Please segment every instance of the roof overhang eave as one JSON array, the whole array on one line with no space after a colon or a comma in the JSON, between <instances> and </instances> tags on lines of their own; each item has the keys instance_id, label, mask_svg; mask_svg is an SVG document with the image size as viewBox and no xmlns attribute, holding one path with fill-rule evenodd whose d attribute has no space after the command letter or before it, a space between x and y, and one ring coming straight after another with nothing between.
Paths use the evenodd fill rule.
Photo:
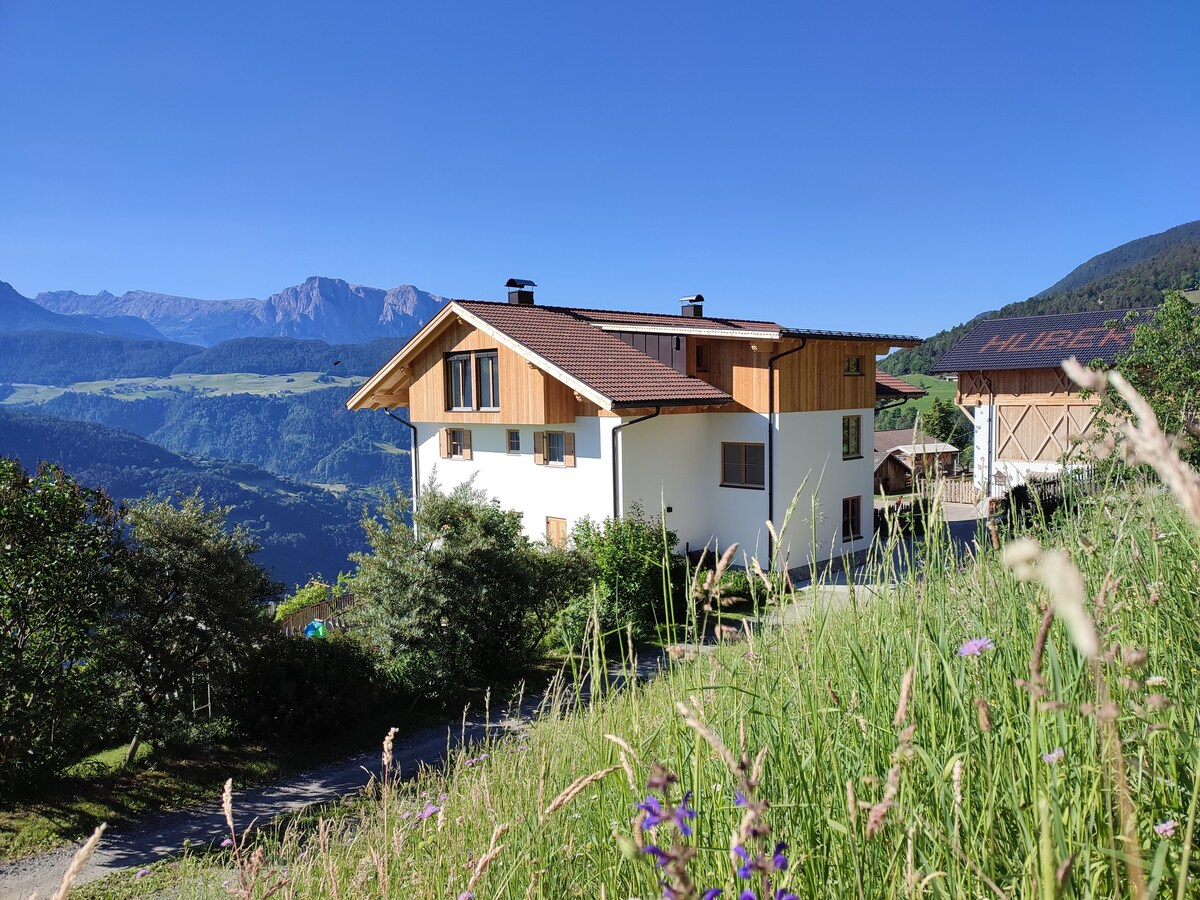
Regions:
<instances>
[{"instance_id":1,"label":"roof overhang eave","mask_svg":"<svg viewBox=\"0 0 1200 900\"><path fill-rule=\"evenodd\" d=\"M862 341L874 343L886 343L895 348L914 348L925 342L920 337L898 335L848 332L834 332L786 328L780 330L780 336L786 338L801 338L819 340Z\"/></svg>"},{"instance_id":2,"label":"roof overhang eave","mask_svg":"<svg viewBox=\"0 0 1200 900\"><path fill-rule=\"evenodd\" d=\"M616 401L612 402L611 410L632 409L655 407L723 406L732 402L732 397L725 396L721 398L695 398L641 399L625 401Z\"/></svg>"},{"instance_id":3,"label":"roof overhang eave","mask_svg":"<svg viewBox=\"0 0 1200 900\"><path fill-rule=\"evenodd\" d=\"M660 325L653 325L622 323L591 323L604 332L624 332L717 338L751 340L766 340L775 341L780 339L782 333L777 330L757 330L690 327L686 326L676 327L674 323Z\"/></svg>"}]
</instances>

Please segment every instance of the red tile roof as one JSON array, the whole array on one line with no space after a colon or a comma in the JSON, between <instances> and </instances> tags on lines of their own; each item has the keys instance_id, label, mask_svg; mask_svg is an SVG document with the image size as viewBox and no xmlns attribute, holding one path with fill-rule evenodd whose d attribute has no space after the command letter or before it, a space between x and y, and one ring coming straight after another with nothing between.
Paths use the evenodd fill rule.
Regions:
<instances>
[{"instance_id":1,"label":"red tile roof","mask_svg":"<svg viewBox=\"0 0 1200 900\"><path fill-rule=\"evenodd\" d=\"M914 398L926 395L926 391L901 379L884 372L877 371L875 377L877 398L888 398L901 397Z\"/></svg>"},{"instance_id":2,"label":"red tile roof","mask_svg":"<svg viewBox=\"0 0 1200 900\"><path fill-rule=\"evenodd\" d=\"M453 301L458 305L611 401L614 407L634 407L658 404L691 405L716 405L731 402L731 396L702 380L687 376L625 343L615 336L596 327L576 311L572 309L479 301Z\"/></svg>"}]
</instances>

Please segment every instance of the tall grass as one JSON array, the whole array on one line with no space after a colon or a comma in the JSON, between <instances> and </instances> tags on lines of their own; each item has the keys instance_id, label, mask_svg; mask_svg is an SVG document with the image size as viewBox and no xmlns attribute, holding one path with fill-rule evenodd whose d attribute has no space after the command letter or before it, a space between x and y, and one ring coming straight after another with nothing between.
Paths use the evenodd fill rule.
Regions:
<instances>
[{"instance_id":1,"label":"tall grass","mask_svg":"<svg viewBox=\"0 0 1200 900\"><path fill-rule=\"evenodd\" d=\"M690 883L736 897L744 887L762 891L762 873L740 880L731 847L748 812L734 792L751 787L761 805L758 838L764 847L786 841L787 869L769 872L770 888L808 897L1082 897L1195 895L1200 869L1188 850L1196 820L1200 540L1163 491L1149 488L1089 499L1056 533L1037 536L1067 548L1084 577L1100 650L1092 661L1077 652L1040 583L1018 581L997 552L962 561L935 531L924 551L923 564L895 582L886 600L812 603L810 593L779 592L780 603L811 604L796 627L761 630L744 642L713 649L647 683L628 682L611 694L564 691L569 701L514 734L453 753L446 768L376 783L366 804L263 836L262 884L276 885L272 871L287 870L277 897L655 897L674 876L642 847L677 845ZM669 824L640 829L636 805L653 793L674 808L686 793L696 815L689 838ZM217 896L224 889L197 883L183 892ZM761 756L761 778L751 779L751 760ZM679 781L664 790L663 778L656 765Z\"/></svg>"}]
</instances>

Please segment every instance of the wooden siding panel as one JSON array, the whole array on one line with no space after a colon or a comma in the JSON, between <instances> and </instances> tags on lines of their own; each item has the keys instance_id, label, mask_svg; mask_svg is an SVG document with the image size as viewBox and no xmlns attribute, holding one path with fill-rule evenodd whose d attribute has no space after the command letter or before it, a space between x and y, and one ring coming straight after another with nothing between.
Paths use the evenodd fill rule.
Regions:
<instances>
[{"instance_id":1,"label":"wooden siding panel","mask_svg":"<svg viewBox=\"0 0 1200 900\"><path fill-rule=\"evenodd\" d=\"M957 394L957 402L964 405L988 404L990 395L988 380L998 400L1011 398L1047 400L1057 400L1068 405L1080 403L1079 390L1060 368L1023 369L982 372L960 372Z\"/></svg>"},{"instance_id":2,"label":"wooden siding panel","mask_svg":"<svg viewBox=\"0 0 1200 900\"><path fill-rule=\"evenodd\" d=\"M996 427L996 459L1011 461L1057 462L1064 454L1078 452L1079 444L1093 436L1097 404L1078 402L1073 404L1045 403L1006 404L997 406Z\"/></svg>"},{"instance_id":3,"label":"wooden siding panel","mask_svg":"<svg viewBox=\"0 0 1200 900\"><path fill-rule=\"evenodd\" d=\"M798 412L845 409L869 409L875 406L875 344L849 341L810 340L804 350L777 361L777 410L781 412ZM847 355L861 358L860 375L843 375L844 362ZM786 342L782 349L791 349L797 342Z\"/></svg>"}]
</instances>

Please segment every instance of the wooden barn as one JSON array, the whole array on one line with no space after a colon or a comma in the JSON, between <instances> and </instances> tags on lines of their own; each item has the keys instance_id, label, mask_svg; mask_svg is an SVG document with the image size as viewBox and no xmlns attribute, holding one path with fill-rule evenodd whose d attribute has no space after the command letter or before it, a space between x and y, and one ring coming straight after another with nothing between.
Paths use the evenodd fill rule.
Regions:
<instances>
[{"instance_id":1,"label":"wooden barn","mask_svg":"<svg viewBox=\"0 0 1200 900\"><path fill-rule=\"evenodd\" d=\"M1071 356L1086 364L1097 360L1109 366L1132 342L1133 325L1124 321L1128 311L1095 310L1076 313L983 320L934 365L932 372L958 373L957 403L973 421L975 432L975 485L991 498L1034 476L1054 474L1081 461L1081 446L1092 432L1099 398L1084 398L1063 371L1060 363ZM1132 310L1141 317L1150 315L1154 310Z\"/></svg>"}]
</instances>

